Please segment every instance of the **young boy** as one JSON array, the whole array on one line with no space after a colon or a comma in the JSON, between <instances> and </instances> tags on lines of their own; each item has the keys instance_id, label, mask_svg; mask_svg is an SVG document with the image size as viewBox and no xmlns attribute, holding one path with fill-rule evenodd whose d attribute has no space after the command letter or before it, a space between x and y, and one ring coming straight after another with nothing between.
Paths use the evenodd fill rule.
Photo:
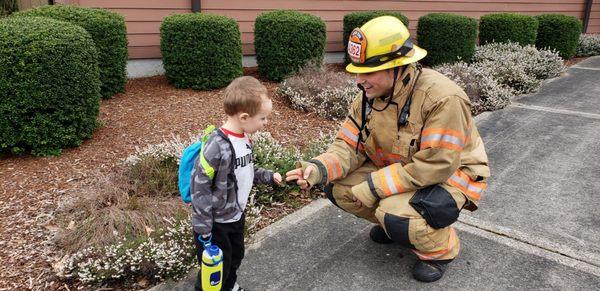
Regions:
<instances>
[{"instance_id":1,"label":"young boy","mask_svg":"<svg viewBox=\"0 0 600 291\"><path fill-rule=\"evenodd\" d=\"M200 264L204 247L200 240L205 241L209 239L223 251L223 267L222 290L242 290L237 284L237 271L244 256L244 231L245 217L244 212L253 183L281 184L282 179L280 174L261 168L255 168L253 164L252 143L247 135L264 128L272 109L272 103L267 94L267 90L256 78L245 76L233 80L225 90L224 110L227 115L227 121L217 130L213 132L203 147L204 164L200 156L192 172L191 194L193 210L192 219L197 256ZM199 272L195 288L201 290L201 272Z\"/></svg>"}]
</instances>

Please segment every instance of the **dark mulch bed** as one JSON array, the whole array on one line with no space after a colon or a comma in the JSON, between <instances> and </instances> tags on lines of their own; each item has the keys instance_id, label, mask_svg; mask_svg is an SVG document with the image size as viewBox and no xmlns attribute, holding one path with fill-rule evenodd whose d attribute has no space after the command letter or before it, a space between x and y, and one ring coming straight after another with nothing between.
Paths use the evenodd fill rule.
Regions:
<instances>
[{"instance_id":1,"label":"dark mulch bed","mask_svg":"<svg viewBox=\"0 0 600 291\"><path fill-rule=\"evenodd\" d=\"M55 214L59 203L93 180L93 174L110 172L115 165L134 152L135 148L158 143L175 135L183 135L200 130L211 124L220 124L224 119L222 112L222 90L200 91L177 89L170 85L163 76L131 80L127 83L126 92L117 95L112 99L102 101L100 117L103 126L96 131L92 137L77 148L65 149L60 157L41 157L8 155L0 159L0 236L0 289L26 288L61 289L66 288L54 278L51 265L57 258L57 252L51 243L51 238L56 229ZM278 84L262 80L271 93L274 108L271 120L265 130L271 132L274 138L286 145L302 146L319 135L320 131L326 132L336 127L337 123L320 117L291 109L286 101L274 94ZM267 221L273 221L293 209L273 207L271 212L266 210ZM244 73L256 76L256 68L250 68Z\"/></svg>"}]
</instances>

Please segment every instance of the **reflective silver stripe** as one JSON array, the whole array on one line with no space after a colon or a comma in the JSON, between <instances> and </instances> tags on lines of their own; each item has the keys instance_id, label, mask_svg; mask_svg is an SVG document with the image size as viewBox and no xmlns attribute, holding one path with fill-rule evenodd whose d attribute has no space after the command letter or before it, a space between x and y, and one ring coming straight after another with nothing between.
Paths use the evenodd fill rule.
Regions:
<instances>
[{"instance_id":1,"label":"reflective silver stripe","mask_svg":"<svg viewBox=\"0 0 600 291\"><path fill-rule=\"evenodd\" d=\"M482 193L484 189L483 188L472 185L467 181L463 179L455 174L451 176L451 179L459 184L465 188L469 191L471 191L480 194Z\"/></svg>"},{"instance_id":2,"label":"reflective silver stripe","mask_svg":"<svg viewBox=\"0 0 600 291\"><path fill-rule=\"evenodd\" d=\"M461 147L461 148L464 147L464 142L460 139L457 137L450 135L434 134L430 134L421 138L421 142L431 141L436 140L448 142L457 145Z\"/></svg>"},{"instance_id":3,"label":"reflective silver stripe","mask_svg":"<svg viewBox=\"0 0 600 291\"><path fill-rule=\"evenodd\" d=\"M451 177L451 179L459 184L464 187L468 189L469 183L460 177L455 174L454 173Z\"/></svg>"},{"instance_id":4,"label":"reflective silver stripe","mask_svg":"<svg viewBox=\"0 0 600 291\"><path fill-rule=\"evenodd\" d=\"M386 181L392 193L392 194L399 193L399 191L396 187L393 180L390 167L385 167L384 170Z\"/></svg>"},{"instance_id":5,"label":"reflective silver stripe","mask_svg":"<svg viewBox=\"0 0 600 291\"><path fill-rule=\"evenodd\" d=\"M469 184L467 188L467 190L480 194L482 193L484 189L473 185Z\"/></svg>"},{"instance_id":6,"label":"reflective silver stripe","mask_svg":"<svg viewBox=\"0 0 600 291\"><path fill-rule=\"evenodd\" d=\"M358 136L353 134L347 129L344 127L342 127L341 130L345 136L346 136L352 140L354 142L358 142Z\"/></svg>"}]
</instances>

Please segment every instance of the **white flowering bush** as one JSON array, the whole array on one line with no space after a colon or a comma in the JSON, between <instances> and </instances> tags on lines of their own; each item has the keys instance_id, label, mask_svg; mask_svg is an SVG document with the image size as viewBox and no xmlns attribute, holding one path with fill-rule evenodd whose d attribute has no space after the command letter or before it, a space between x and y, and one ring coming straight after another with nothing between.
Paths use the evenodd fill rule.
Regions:
<instances>
[{"instance_id":1,"label":"white flowering bush","mask_svg":"<svg viewBox=\"0 0 600 291\"><path fill-rule=\"evenodd\" d=\"M600 34L581 34L577 48L576 55L577 57L581 57L594 56L600 55Z\"/></svg>"},{"instance_id":2,"label":"white flowering bush","mask_svg":"<svg viewBox=\"0 0 600 291\"><path fill-rule=\"evenodd\" d=\"M302 153L302 160L308 160L317 156L325 152L333 142L337 135L337 129L326 133L320 132L318 137L314 139L310 142Z\"/></svg>"},{"instance_id":3,"label":"white flowering bush","mask_svg":"<svg viewBox=\"0 0 600 291\"><path fill-rule=\"evenodd\" d=\"M104 284L115 282L135 287L136 281L143 277L153 282L158 282L168 278L179 278L195 265L195 249L191 236L190 209L175 197L158 193L156 195L140 194L143 185L135 184L131 174L133 168L155 169L148 166L149 161L158 165L167 162L171 166L163 168L166 178L176 175L181 152L196 139L190 136L187 140L175 137L160 144L139 149L125 160L126 170L103 177L91 188L82 192L65 211L70 212L73 225L60 232L57 243L66 253L70 253L57 271L61 277L80 281L89 284ZM334 132L321 135L310 143L304 153L294 147L285 147L277 141L267 132L259 132L251 136L254 145L255 165L273 170L284 174L295 167L296 161L303 158L307 159L324 152L335 136ZM278 187L263 185L255 185L251 191L246 210L247 223L245 233L249 235L272 220L261 217L261 212L266 206L281 205L289 200L289 192L299 190L293 185L285 185ZM146 176L138 182L151 183L146 180L155 176ZM168 180L176 190L177 180Z\"/></svg>"},{"instance_id":4,"label":"white flowering bush","mask_svg":"<svg viewBox=\"0 0 600 291\"><path fill-rule=\"evenodd\" d=\"M194 266L196 261L194 244L192 240L190 218L180 220L169 219L170 226L161 232L156 233L146 239L126 240L99 249L91 247L78 252L67 258L65 263L59 268L58 273L62 278L76 278L87 284L102 283L110 281L133 282L142 277L155 282L168 278L179 278L184 275Z\"/></svg>"},{"instance_id":5,"label":"white flowering bush","mask_svg":"<svg viewBox=\"0 0 600 291\"><path fill-rule=\"evenodd\" d=\"M291 103L293 108L309 112L314 112L323 117L334 120L341 119L347 115L349 105L356 96L359 91L352 77L342 72L335 72L318 68L314 66L310 66L300 71L298 74L284 80L280 85L278 89L278 94L288 99Z\"/></svg>"},{"instance_id":6,"label":"white flowering bush","mask_svg":"<svg viewBox=\"0 0 600 291\"><path fill-rule=\"evenodd\" d=\"M546 50L539 50L530 45L523 47L515 43L491 43L477 47L471 63L460 62L452 64L445 64L434 68L454 81L465 90L471 101L473 114L477 114L483 111L491 111L503 108L510 104L510 98L515 95L530 93L537 91L541 85L541 81L545 79L559 76L565 69L563 61L556 51Z\"/></svg>"},{"instance_id":7,"label":"white flowering bush","mask_svg":"<svg viewBox=\"0 0 600 291\"><path fill-rule=\"evenodd\" d=\"M491 111L501 109L509 105L511 96L513 96L511 89L506 86L501 84L495 79L490 71L492 67L486 66L481 66L477 64L468 64L464 62L459 62L452 64L447 64L434 68L439 72L445 75L452 80L459 86L463 88L471 101L471 109L474 115L484 111Z\"/></svg>"},{"instance_id":8,"label":"white flowering bush","mask_svg":"<svg viewBox=\"0 0 600 291\"><path fill-rule=\"evenodd\" d=\"M163 161L169 159L175 159L178 165L183 151L183 150L194 142L198 140L198 135L189 134L186 138L174 135L169 139L165 139L162 143L150 145L143 148L136 147L134 153L125 159L124 164L128 166L133 166L140 162L145 157L149 156L155 158L160 161Z\"/></svg>"},{"instance_id":9,"label":"white flowering bush","mask_svg":"<svg viewBox=\"0 0 600 291\"><path fill-rule=\"evenodd\" d=\"M476 63L472 64L468 64L464 62L459 62L452 64L446 64L434 69L445 75L463 88L469 97L472 104L472 113L477 114L484 111L491 111L503 108L510 104L510 99L513 95L511 88L498 82L496 78L494 78L489 65L481 65Z\"/></svg>"},{"instance_id":10,"label":"white flowering bush","mask_svg":"<svg viewBox=\"0 0 600 291\"><path fill-rule=\"evenodd\" d=\"M565 69L564 63L557 52L552 50L539 50L531 45L524 46L514 43L490 43L476 48L475 53L472 59L472 63L479 63L478 66L492 68L490 71L499 83L510 87L515 95L524 94L534 92L539 88L542 80L559 76Z\"/></svg>"},{"instance_id":11,"label":"white flowering bush","mask_svg":"<svg viewBox=\"0 0 600 291\"><path fill-rule=\"evenodd\" d=\"M300 152L297 148L291 147L284 147L282 144L275 140L269 132L257 132L251 136L253 143L253 148L254 162L256 167L260 167L284 173L295 168L295 164L301 156Z\"/></svg>"}]
</instances>

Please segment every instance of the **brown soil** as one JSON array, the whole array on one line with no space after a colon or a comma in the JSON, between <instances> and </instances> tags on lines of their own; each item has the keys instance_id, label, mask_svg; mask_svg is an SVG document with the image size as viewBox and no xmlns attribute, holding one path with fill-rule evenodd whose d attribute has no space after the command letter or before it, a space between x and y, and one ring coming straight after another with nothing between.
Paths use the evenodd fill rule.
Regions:
<instances>
[{"instance_id":1,"label":"brown soil","mask_svg":"<svg viewBox=\"0 0 600 291\"><path fill-rule=\"evenodd\" d=\"M92 138L84 142L80 147L63 150L62 155L57 157L41 157L8 155L0 159L0 236L0 289L64 289L69 288L54 278L51 264L60 258L51 240L57 229L55 214L60 203L72 195L83 186L90 183L92 176L99 172L108 173L118 163L134 152L135 148L162 142L174 135L186 135L204 128L209 124L220 124L223 119L222 108L222 90L200 91L177 89L170 85L163 76L128 81L125 93L119 94L112 99L101 101L100 118L103 126L96 131ZM277 84L261 80L268 88L272 98L274 108L270 122L265 130L271 132L274 137L285 145L303 146L322 131L326 132L336 127L336 123L314 115L292 110L286 101L274 94ZM271 221L292 210L287 207L281 210L268 213L266 221ZM256 75L256 69L248 69L245 74Z\"/></svg>"},{"instance_id":2,"label":"brown soil","mask_svg":"<svg viewBox=\"0 0 600 291\"><path fill-rule=\"evenodd\" d=\"M564 61L565 65L565 66L570 67L577 64L578 63L587 59L589 57L575 57Z\"/></svg>"}]
</instances>

